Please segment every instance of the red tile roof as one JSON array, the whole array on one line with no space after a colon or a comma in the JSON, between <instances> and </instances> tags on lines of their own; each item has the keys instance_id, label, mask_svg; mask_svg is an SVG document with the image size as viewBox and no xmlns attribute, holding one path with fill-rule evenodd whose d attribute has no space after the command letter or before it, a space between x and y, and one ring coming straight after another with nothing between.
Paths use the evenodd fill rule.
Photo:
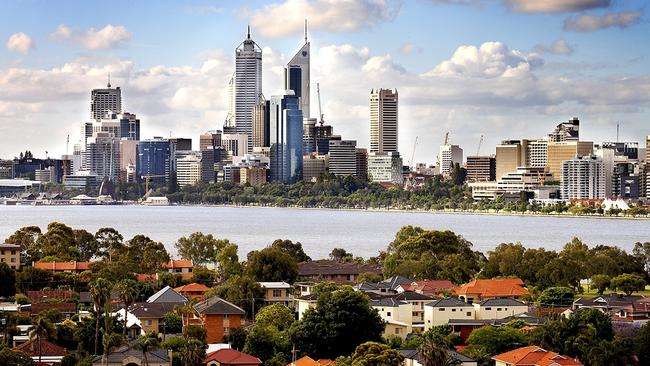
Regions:
<instances>
[{"instance_id":1,"label":"red tile roof","mask_svg":"<svg viewBox=\"0 0 650 366\"><path fill-rule=\"evenodd\" d=\"M23 352L31 357L36 356L65 356L66 352L65 348L52 343L44 339L40 340L40 346L41 352L39 352L39 341L35 339L17 346L14 350Z\"/></svg>"},{"instance_id":2,"label":"red tile roof","mask_svg":"<svg viewBox=\"0 0 650 366\"><path fill-rule=\"evenodd\" d=\"M477 295L482 298L489 297L505 297L520 296L529 294L529 291L525 288L522 280L518 278L513 278L509 279L476 279L454 290L457 295Z\"/></svg>"},{"instance_id":3,"label":"red tile roof","mask_svg":"<svg viewBox=\"0 0 650 366\"><path fill-rule=\"evenodd\" d=\"M263 365L260 359L255 357L238 351L233 349L221 349L210 353L206 356L205 363L207 364L210 362L215 361L222 365Z\"/></svg>"},{"instance_id":4,"label":"red tile roof","mask_svg":"<svg viewBox=\"0 0 650 366\"><path fill-rule=\"evenodd\" d=\"M335 366L335 362L331 360L327 359L323 359L315 360L309 357L310 356L305 356L293 362L286 365L289 366Z\"/></svg>"},{"instance_id":5,"label":"red tile roof","mask_svg":"<svg viewBox=\"0 0 650 366\"><path fill-rule=\"evenodd\" d=\"M185 268L193 268L193 266L192 261L182 260L170 260L165 266L166 269Z\"/></svg>"},{"instance_id":6,"label":"red tile roof","mask_svg":"<svg viewBox=\"0 0 650 366\"><path fill-rule=\"evenodd\" d=\"M573 366L582 366L582 363L574 359L567 356L563 356L553 352L548 351L536 346L527 346L494 356L492 359L517 366L521 365L532 366L548 366L552 365Z\"/></svg>"},{"instance_id":7,"label":"red tile roof","mask_svg":"<svg viewBox=\"0 0 650 366\"><path fill-rule=\"evenodd\" d=\"M175 288L176 291L181 293L184 292L205 292L210 290L210 288L202 284L198 283L191 283L186 285L185 285Z\"/></svg>"},{"instance_id":8,"label":"red tile roof","mask_svg":"<svg viewBox=\"0 0 650 366\"><path fill-rule=\"evenodd\" d=\"M75 261L67 262L44 262L40 261L33 264L33 268L54 271L84 271L89 269L92 262L79 262Z\"/></svg>"},{"instance_id":9,"label":"red tile roof","mask_svg":"<svg viewBox=\"0 0 650 366\"><path fill-rule=\"evenodd\" d=\"M44 311L53 310L57 310L63 314L71 314L76 313L76 304L72 303L34 303L30 305L30 309L29 312L31 316L36 315Z\"/></svg>"},{"instance_id":10,"label":"red tile roof","mask_svg":"<svg viewBox=\"0 0 650 366\"><path fill-rule=\"evenodd\" d=\"M27 291L27 296L31 303L35 303L40 302L51 300L64 300L71 299L74 294L72 291L66 290L44 290L40 291Z\"/></svg>"}]
</instances>

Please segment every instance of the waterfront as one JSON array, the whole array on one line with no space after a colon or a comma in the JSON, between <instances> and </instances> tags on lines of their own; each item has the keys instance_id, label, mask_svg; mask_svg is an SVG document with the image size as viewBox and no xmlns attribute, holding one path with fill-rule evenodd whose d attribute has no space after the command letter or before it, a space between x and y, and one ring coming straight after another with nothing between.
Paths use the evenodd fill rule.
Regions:
<instances>
[{"instance_id":1,"label":"waterfront","mask_svg":"<svg viewBox=\"0 0 650 366\"><path fill-rule=\"evenodd\" d=\"M573 217L487 215L452 213L396 212L275 208L258 208L183 206L151 207L139 206L0 206L0 239L4 239L21 226L38 225L44 230L49 222L59 221L75 228L83 228L93 233L101 227L113 227L128 239L139 232L161 242L174 254L173 245L177 238L198 231L212 234L219 238L226 238L239 245L241 259L248 251L262 248L278 238L300 241L308 255L314 258L324 258L335 247L342 247L357 255L365 257L373 256L385 248L399 228L405 225L421 226L427 229L450 229L473 243L476 250L486 252L502 242L520 242L526 246L558 250L575 235L591 246L601 244L616 245L630 252L636 241L650 241L650 223L646 220L631 220Z\"/></svg>"}]
</instances>

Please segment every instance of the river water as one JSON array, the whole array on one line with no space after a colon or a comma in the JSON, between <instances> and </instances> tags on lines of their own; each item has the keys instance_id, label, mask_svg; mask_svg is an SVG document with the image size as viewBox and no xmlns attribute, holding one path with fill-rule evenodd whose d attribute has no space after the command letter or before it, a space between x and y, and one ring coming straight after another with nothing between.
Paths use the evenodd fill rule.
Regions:
<instances>
[{"instance_id":1,"label":"river water","mask_svg":"<svg viewBox=\"0 0 650 366\"><path fill-rule=\"evenodd\" d=\"M527 247L541 247L558 250L575 236L591 246L599 244L616 245L630 252L637 241L650 241L650 221L575 217L516 216L449 213L397 212L303 209L182 206L154 207L135 206L0 206L0 241L19 228L28 225L38 225L44 230L49 222L57 221L93 232L102 227L114 227L127 239L141 233L164 243L171 253L175 253L173 245L177 238L199 231L212 234L219 238L226 238L239 245L241 259L249 251L265 247L278 238L300 241L308 255L314 258L325 258L334 247L342 247L357 256L370 257L385 249L399 228L405 225L420 226L427 229L449 229L471 241L475 249L486 252L502 242L520 242Z\"/></svg>"}]
</instances>

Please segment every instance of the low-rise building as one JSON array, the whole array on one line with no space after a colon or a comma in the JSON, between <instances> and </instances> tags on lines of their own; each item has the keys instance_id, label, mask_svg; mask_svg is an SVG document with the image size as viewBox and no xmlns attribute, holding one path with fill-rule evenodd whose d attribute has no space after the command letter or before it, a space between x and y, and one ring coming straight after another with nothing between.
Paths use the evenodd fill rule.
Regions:
<instances>
[{"instance_id":1,"label":"low-rise building","mask_svg":"<svg viewBox=\"0 0 650 366\"><path fill-rule=\"evenodd\" d=\"M12 350L26 353L36 364L43 365L58 365L60 363L67 353L65 348L50 342L44 339L36 339L23 343Z\"/></svg>"},{"instance_id":2,"label":"low-rise building","mask_svg":"<svg viewBox=\"0 0 650 366\"><path fill-rule=\"evenodd\" d=\"M139 321L142 332L148 333L153 331L164 334L168 333L164 326L163 318L165 314L174 312L175 308L179 304L166 302L158 303L153 303L146 302L142 303L136 303L129 308L128 313L132 314Z\"/></svg>"},{"instance_id":3,"label":"low-rise building","mask_svg":"<svg viewBox=\"0 0 650 366\"><path fill-rule=\"evenodd\" d=\"M334 282L338 284L354 284L359 276L364 273L382 274L382 270L380 266L350 262L340 262L329 260L315 260L313 261L299 263L298 268L298 274L299 278L307 279L320 282L325 281Z\"/></svg>"},{"instance_id":4,"label":"low-rise building","mask_svg":"<svg viewBox=\"0 0 650 366\"><path fill-rule=\"evenodd\" d=\"M171 259L165 266L165 268L169 273L176 274L180 274L183 280L188 280L192 278L193 274L193 265L192 261L182 260L175 260Z\"/></svg>"},{"instance_id":5,"label":"low-rise building","mask_svg":"<svg viewBox=\"0 0 650 366\"><path fill-rule=\"evenodd\" d=\"M556 366L582 366L583 364L577 360L567 356L560 355L554 352L547 351L537 346L526 346L507 352L492 357L495 363L495 366Z\"/></svg>"},{"instance_id":6,"label":"low-rise building","mask_svg":"<svg viewBox=\"0 0 650 366\"><path fill-rule=\"evenodd\" d=\"M410 291L406 291L398 294L394 296L395 299L407 302L411 305L411 309L412 317L411 323L415 331L421 331L424 327L424 317L425 305L433 302L435 299L429 296L414 292Z\"/></svg>"},{"instance_id":7,"label":"low-rise building","mask_svg":"<svg viewBox=\"0 0 650 366\"><path fill-rule=\"evenodd\" d=\"M190 300L197 299L203 299L206 292L210 290L210 288L202 284L198 283L192 283L175 288L174 290L179 293L186 298Z\"/></svg>"},{"instance_id":8,"label":"low-rise building","mask_svg":"<svg viewBox=\"0 0 650 366\"><path fill-rule=\"evenodd\" d=\"M147 299L147 303L169 303L182 305L187 303L189 300L173 288L166 286L151 296Z\"/></svg>"},{"instance_id":9,"label":"low-rise building","mask_svg":"<svg viewBox=\"0 0 650 366\"><path fill-rule=\"evenodd\" d=\"M285 282L258 282L265 291L264 299L266 304L280 304L288 306L294 301L291 294L291 285Z\"/></svg>"},{"instance_id":10,"label":"low-rise building","mask_svg":"<svg viewBox=\"0 0 650 366\"><path fill-rule=\"evenodd\" d=\"M113 366L136 365L161 366L172 366L172 358L170 354L167 350L161 349L152 350L145 353L141 350L134 349L128 346L123 346L105 356L97 356L93 358L92 365L95 366Z\"/></svg>"},{"instance_id":11,"label":"low-rise building","mask_svg":"<svg viewBox=\"0 0 650 366\"><path fill-rule=\"evenodd\" d=\"M240 328L243 322L243 318L245 311L237 306L225 300L215 296L202 301L193 306L196 313L186 319L186 325L201 325L207 332L207 343L223 343L225 336L229 335L231 330Z\"/></svg>"},{"instance_id":12,"label":"low-rise building","mask_svg":"<svg viewBox=\"0 0 650 366\"><path fill-rule=\"evenodd\" d=\"M383 337L398 337L405 339L408 334L412 333L412 306L408 302L391 298L382 298L375 300L371 300L368 305L377 310L380 316L386 322Z\"/></svg>"},{"instance_id":13,"label":"low-rise building","mask_svg":"<svg viewBox=\"0 0 650 366\"><path fill-rule=\"evenodd\" d=\"M77 261L63 262L44 262L41 261L33 263L33 268L52 271L53 272L59 272L80 273L90 269L92 262L81 262Z\"/></svg>"},{"instance_id":14,"label":"low-rise building","mask_svg":"<svg viewBox=\"0 0 650 366\"><path fill-rule=\"evenodd\" d=\"M207 354L204 362L206 366L258 366L262 365L262 361L258 358L230 348L224 348Z\"/></svg>"},{"instance_id":15,"label":"low-rise building","mask_svg":"<svg viewBox=\"0 0 650 366\"><path fill-rule=\"evenodd\" d=\"M462 300L468 303L479 302L486 299L499 298L507 298L520 299L525 296L529 296L529 291L525 288L522 280L518 278L510 278L508 279L476 279L454 290L455 294Z\"/></svg>"},{"instance_id":16,"label":"low-rise building","mask_svg":"<svg viewBox=\"0 0 650 366\"><path fill-rule=\"evenodd\" d=\"M295 302L298 315L298 320L301 320L303 318L304 314L308 309L315 308L318 301L319 295L313 293L295 298Z\"/></svg>"},{"instance_id":17,"label":"low-rise building","mask_svg":"<svg viewBox=\"0 0 650 366\"><path fill-rule=\"evenodd\" d=\"M20 257L21 249L19 245L12 244L6 243L2 243L4 244L0 244L0 263L6 263L11 269L18 270L20 267Z\"/></svg>"},{"instance_id":18,"label":"low-rise building","mask_svg":"<svg viewBox=\"0 0 650 366\"><path fill-rule=\"evenodd\" d=\"M476 319L501 319L526 313L529 309L527 304L517 300L509 298L497 298L495 299L488 299L484 300L479 303L474 303L476 315Z\"/></svg>"},{"instance_id":19,"label":"low-rise building","mask_svg":"<svg viewBox=\"0 0 650 366\"><path fill-rule=\"evenodd\" d=\"M424 327L425 331L435 326L448 324L450 320L454 319L469 320L475 320L475 309L472 305L453 297L439 299L425 305L424 308Z\"/></svg>"}]
</instances>

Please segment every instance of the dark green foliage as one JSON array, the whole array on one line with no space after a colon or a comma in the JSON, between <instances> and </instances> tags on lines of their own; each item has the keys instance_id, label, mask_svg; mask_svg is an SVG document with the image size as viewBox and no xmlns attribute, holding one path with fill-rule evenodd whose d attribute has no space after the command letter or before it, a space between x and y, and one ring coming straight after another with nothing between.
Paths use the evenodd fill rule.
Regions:
<instances>
[{"instance_id":1,"label":"dark green foliage","mask_svg":"<svg viewBox=\"0 0 650 366\"><path fill-rule=\"evenodd\" d=\"M175 313L171 312L164 314L162 321L163 324L161 329L163 329L166 334L170 333L173 334L182 333L183 324L183 320L181 316Z\"/></svg>"},{"instance_id":2,"label":"dark green foliage","mask_svg":"<svg viewBox=\"0 0 650 366\"><path fill-rule=\"evenodd\" d=\"M255 317L253 309L260 309L264 303L264 289L255 280L248 276L234 276L214 288L206 294L206 297L218 296L240 307L246 311L246 315L250 317Z\"/></svg>"},{"instance_id":3,"label":"dark green foliage","mask_svg":"<svg viewBox=\"0 0 650 366\"><path fill-rule=\"evenodd\" d=\"M635 274L628 274L626 273L612 278L610 286L614 289L624 292L626 295L630 296L633 292L642 291L645 289L646 282L642 276Z\"/></svg>"},{"instance_id":4,"label":"dark green foliage","mask_svg":"<svg viewBox=\"0 0 650 366\"><path fill-rule=\"evenodd\" d=\"M473 330L468 339L469 346L465 349L470 354L480 354L484 353L492 356L501 353L506 352L524 346L528 345L527 337L521 330L507 326L496 327L489 325Z\"/></svg>"},{"instance_id":5,"label":"dark green foliage","mask_svg":"<svg viewBox=\"0 0 650 366\"><path fill-rule=\"evenodd\" d=\"M36 364L29 355L18 351L14 351L9 348L0 345L0 361L1 359L4 366L35 366Z\"/></svg>"},{"instance_id":6,"label":"dark green foliage","mask_svg":"<svg viewBox=\"0 0 650 366\"><path fill-rule=\"evenodd\" d=\"M0 297L14 296L16 292L16 272L13 268L12 270L7 263L0 263Z\"/></svg>"},{"instance_id":7,"label":"dark green foliage","mask_svg":"<svg viewBox=\"0 0 650 366\"><path fill-rule=\"evenodd\" d=\"M540 306L549 307L568 306L572 304L575 296L575 292L571 288L565 287L551 287L546 289L541 293L537 299L537 301Z\"/></svg>"},{"instance_id":8,"label":"dark green foliage","mask_svg":"<svg viewBox=\"0 0 650 366\"><path fill-rule=\"evenodd\" d=\"M399 352L387 346L387 345L375 342L367 342L357 346L352 357L352 366L401 366L404 358Z\"/></svg>"},{"instance_id":9,"label":"dark green foliage","mask_svg":"<svg viewBox=\"0 0 650 366\"><path fill-rule=\"evenodd\" d=\"M301 242L295 242L295 243L290 240L276 239L271 245L272 248L276 248L281 250L293 257L296 262L302 262L309 261L312 259L304 252Z\"/></svg>"},{"instance_id":10,"label":"dark green foliage","mask_svg":"<svg viewBox=\"0 0 650 366\"><path fill-rule=\"evenodd\" d=\"M244 348L246 340L248 335L248 331L243 327L231 329L229 334L225 336L225 342L231 344L232 349L241 350Z\"/></svg>"},{"instance_id":11,"label":"dark green foliage","mask_svg":"<svg viewBox=\"0 0 650 366\"><path fill-rule=\"evenodd\" d=\"M248 254L248 259L244 273L257 281L284 281L290 283L295 282L298 274L298 269L297 262L294 257L283 250L271 247L268 247L259 251L253 251Z\"/></svg>"}]
</instances>

